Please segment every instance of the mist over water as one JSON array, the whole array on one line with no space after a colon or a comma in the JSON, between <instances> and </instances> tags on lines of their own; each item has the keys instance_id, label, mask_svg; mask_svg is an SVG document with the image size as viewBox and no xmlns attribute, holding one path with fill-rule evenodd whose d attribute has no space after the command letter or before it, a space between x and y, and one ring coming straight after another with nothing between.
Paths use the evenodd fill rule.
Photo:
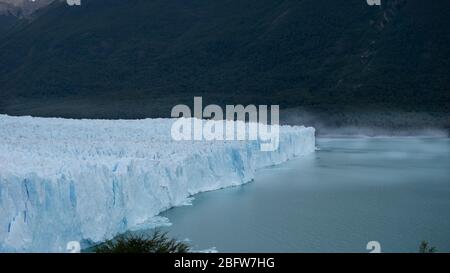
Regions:
<instances>
[{"instance_id":1,"label":"mist over water","mask_svg":"<svg viewBox=\"0 0 450 273\"><path fill-rule=\"evenodd\" d=\"M317 144L319 149L315 154L292 161L285 164L260 171L254 182L243 186L196 195L192 206L175 208L161 214L170 220L172 226L166 228L172 236L182 239L188 239L195 249L208 249L215 246L219 252L368 252L365 245L370 241L379 241L383 252L417 252L421 240L427 240L441 252L450 252L450 169L450 139L426 138L379 138L327 139L319 138Z\"/></svg>"},{"instance_id":2,"label":"mist over water","mask_svg":"<svg viewBox=\"0 0 450 273\"><path fill-rule=\"evenodd\" d=\"M347 126L349 127L333 128L327 128L325 127L318 129L319 136L324 137L384 137L420 137L443 138L448 137L448 132L442 129L437 128L409 129L388 129L376 127L363 127Z\"/></svg>"},{"instance_id":3,"label":"mist over water","mask_svg":"<svg viewBox=\"0 0 450 273\"><path fill-rule=\"evenodd\" d=\"M423 112L379 111L362 110L354 111L329 110L313 111L295 108L282 111L280 116L282 124L314 126L318 136L327 137L338 137L342 136L363 137L384 137L391 136L430 137L450 137L450 116L443 113L436 113L432 114Z\"/></svg>"}]
</instances>

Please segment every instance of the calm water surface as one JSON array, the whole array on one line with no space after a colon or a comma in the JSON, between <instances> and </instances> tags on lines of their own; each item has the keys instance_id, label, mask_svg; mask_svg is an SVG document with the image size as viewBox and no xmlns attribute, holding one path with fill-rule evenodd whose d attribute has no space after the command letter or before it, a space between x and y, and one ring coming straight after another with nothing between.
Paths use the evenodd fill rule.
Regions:
<instances>
[{"instance_id":1,"label":"calm water surface","mask_svg":"<svg viewBox=\"0 0 450 273\"><path fill-rule=\"evenodd\" d=\"M180 239L188 238L195 249L208 249L214 247L220 252L367 252L366 243L373 240L380 241L383 252L416 252L421 241L426 239L441 252L450 252L450 140L444 139L389 138L375 139L318 139L317 145L320 149L315 154L294 160L282 165L259 171L254 182L242 186L196 195L192 206L178 207L161 214L169 219L173 226L162 229L168 231L170 235Z\"/></svg>"}]
</instances>

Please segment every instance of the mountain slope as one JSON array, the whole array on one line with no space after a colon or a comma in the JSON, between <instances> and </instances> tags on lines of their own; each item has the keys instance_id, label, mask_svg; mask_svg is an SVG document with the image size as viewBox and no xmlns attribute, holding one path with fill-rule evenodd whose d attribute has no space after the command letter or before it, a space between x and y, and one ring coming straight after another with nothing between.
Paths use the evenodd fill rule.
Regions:
<instances>
[{"instance_id":1,"label":"mountain slope","mask_svg":"<svg viewBox=\"0 0 450 273\"><path fill-rule=\"evenodd\" d=\"M303 106L318 109L394 109L449 113L450 76L450 2L443 0L426 2L419 0L399 0L383 1L382 7L371 7L361 0L336 1L320 0L227 0L219 1L197 0L84 0L82 7L69 7L62 3L53 3L30 23L24 24L13 33L0 41L0 112L14 114L29 114L49 116L113 118L122 117L167 116L175 104L191 102L194 95L203 95L207 103L251 103L280 104L283 108Z\"/></svg>"},{"instance_id":2,"label":"mountain slope","mask_svg":"<svg viewBox=\"0 0 450 273\"><path fill-rule=\"evenodd\" d=\"M14 6L7 2L0 0L0 38L8 31L10 30L12 26L16 23L18 19L17 14L19 13L20 9Z\"/></svg>"},{"instance_id":3,"label":"mountain slope","mask_svg":"<svg viewBox=\"0 0 450 273\"><path fill-rule=\"evenodd\" d=\"M0 37L3 35L16 23L17 19L17 18L8 14L9 15L5 14L4 15L0 15Z\"/></svg>"},{"instance_id":4,"label":"mountain slope","mask_svg":"<svg viewBox=\"0 0 450 273\"><path fill-rule=\"evenodd\" d=\"M28 17L32 15L36 11L41 8L46 6L56 0L0 0L0 14L10 14L16 17Z\"/></svg>"}]
</instances>

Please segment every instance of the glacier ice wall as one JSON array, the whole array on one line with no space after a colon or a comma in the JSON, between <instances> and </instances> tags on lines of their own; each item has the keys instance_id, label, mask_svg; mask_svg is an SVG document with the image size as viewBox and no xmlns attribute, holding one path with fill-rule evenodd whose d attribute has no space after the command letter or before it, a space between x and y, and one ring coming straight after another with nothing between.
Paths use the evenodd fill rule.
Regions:
<instances>
[{"instance_id":1,"label":"glacier ice wall","mask_svg":"<svg viewBox=\"0 0 450 273\"><path fill-rule=\"evenodd\" d=\"M280 148L273 152L260 152L260 141L173 141L169 132L174 119L116 120L77 120L50 118L12 117L0 114L0 252L65 252L68 241L90 240L95 242L108 239L119 233L145 225L161 212L171 207L185 204L189 196L197 193L245 183L251 181L257 169L281 163L294 157L311 153L315 148L314 128L280 126Z\"/></svg>"}]
</instances>

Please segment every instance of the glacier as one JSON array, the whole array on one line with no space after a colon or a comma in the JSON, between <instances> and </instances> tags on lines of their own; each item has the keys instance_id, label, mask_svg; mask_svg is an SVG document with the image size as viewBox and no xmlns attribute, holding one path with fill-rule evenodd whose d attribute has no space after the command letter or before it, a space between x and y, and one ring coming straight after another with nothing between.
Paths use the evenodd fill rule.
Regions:
<instances>
[{"instance_id":1,"label":"glacier","mask_svg":"<svg viewBox=\"0 0 450 273\"><path fill-rule=\"evenodd\" d=\"M143 228L153 223L163 222L157 214L172 207L185 205L193 194L242 184L251 181L258 169L282 163L290 159L315 152L315 128L299 126L280 126L279 149L271 152L260 151L261 140L233 141L174 141L171 137L171 127L175 119L109 120L80 120L56 118L18 117L0 115L0 252L66 252L67 242L87 240L93 242L103 241L128 230Z\"/></svg>"}]
</instances>

